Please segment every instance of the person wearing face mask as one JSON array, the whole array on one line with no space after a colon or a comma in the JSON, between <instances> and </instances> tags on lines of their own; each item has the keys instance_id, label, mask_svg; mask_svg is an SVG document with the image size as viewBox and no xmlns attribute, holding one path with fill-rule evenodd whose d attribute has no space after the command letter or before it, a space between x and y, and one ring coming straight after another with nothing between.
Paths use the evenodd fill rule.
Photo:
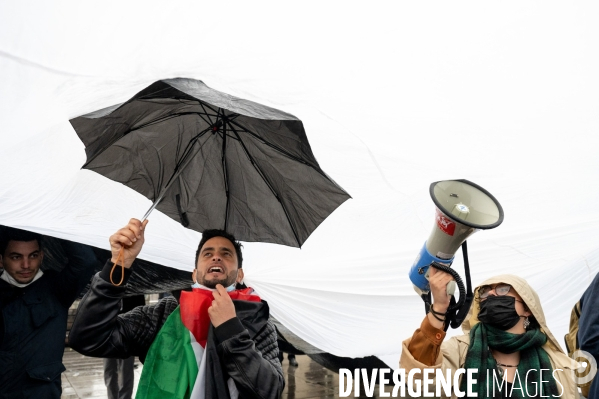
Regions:
<instances>
[{"instance_id":1,"label":"person wearing face mask","mask_svg":"<svg viewBox=\"0 0 599 399\"><path fill-rule=\"evenodd\" d=\"M279 398L284 387L284 377L278 357L277 337L274 325L270 322L268 305L250 288L243 288L243 277L241 245L229 232L218 230L204 231L196 253L196 265L191 277L193 283L191 291L182 291L179 300L172 296L165 297L156 304L136 308L126 313L119 314L119 304L125 293L132 266L144 243L144 233L147 222L131 219L129 224L110 237L112 258L92 280L91 288L81 301L69 337L71 347L84 355L108 358L125 358L136 355L144 365L135 398Z\"/></svg>"},{"instance_id":2,"label":"person wearing face mask","mask_svg":"<svg viewBox=\"0 0 599 399\"><path fill-rule=\"evenodd\" d=\"M62 361L64 351L68 312L69 308L83 290L99 264L92 249L85 245L63 240L56 240L66 255L61 271L53 270L44 261L45 248L49 240L36 233L4 226L0 226L0 399L11 398L31 398L60 399L62 390L61 383L61 375L65 368Z\"/></svg>"},{"instance_id":3,"label":"person wearing face mask","mask_svg":"<svg viewBox=\"0 0 599 399\"><path fill-rule=\"evenodd\" d=\"M543 397L580 398L574 379L573 370L579 365L566 355L545 323L545 317L537 294L524 279L513 275L501 275L486 280L474 290L475 301L462 325L463 335L445 340L445 314L449 306L450 297L446 291L446 286L454 277L432 267L429 278L433 303L430 311L412 337L403 342L400 366L406 370L431 368L451 371L452 378L457 369L478 369L473 390L479 398L538 398ZM461 378L459 387L453 387L453 398L457 398L456 391L467 392L466 379ZM493 372L497 380L505 379L502 390L497 386L493 393Z\"/></svg>"}]
</instances>

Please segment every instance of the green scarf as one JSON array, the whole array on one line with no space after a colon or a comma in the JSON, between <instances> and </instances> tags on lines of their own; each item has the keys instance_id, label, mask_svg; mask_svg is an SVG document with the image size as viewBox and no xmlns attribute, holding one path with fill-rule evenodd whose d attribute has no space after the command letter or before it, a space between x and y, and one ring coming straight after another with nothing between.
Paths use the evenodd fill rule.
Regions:
<instances>
[{"instance_id":1,"label":"green scarf","mask_svg":"<svg viewBox=\"0 0 599 399\"><path fill-rule=\"evenodd\" d=\"M473 390L479 398L504 397L496 384L494 397L493 394L493 373L497 368L497 363L493 357L490 349L494 349L503 353L512 353L520 351L520 361L517 368L517 376L513 382L512 397L523 399L533 397L541 397L541 387L543 396L559 395L559 391L553 375L553 370L547 352L541 347L547 342L547 336L539 329L529 330L522 334L514 334L493 327L480 322L474 326L470 332L470 342L464 366L467 369L478 369L477 384L473 384ZM466 378L462 378L460 389L466 391ZM487 369L489 378L488 384L489 392L487 392ZM542 374L542 384L540 369L545 369ZM502 389L505 393L505 382ZM497 380L501 379L497 373Z\"/></svg>"}]
</instances>

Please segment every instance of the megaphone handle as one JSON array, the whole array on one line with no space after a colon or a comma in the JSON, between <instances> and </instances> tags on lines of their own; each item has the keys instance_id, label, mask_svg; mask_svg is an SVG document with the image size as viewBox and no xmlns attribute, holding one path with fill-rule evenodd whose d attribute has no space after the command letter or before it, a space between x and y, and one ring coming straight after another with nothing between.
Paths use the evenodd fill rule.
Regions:
<instances>
[{"instance_id":1,"label":"megaphone handle","mask_svg":"<svg viewBox=\"0 0 599 399\"><path fill-rule=\"evenodd\" d=\"M445 316L444 331L447 331L451 324L453 328L454 321L456 317L456 312L454 311L448 311ZM456 302L455 297L452 295L450 299L450 303L449 308L455 308Z\"/></svg>"},{"instance_id":2,"label":"megaphone handle","mask_svg":"<svg viewBox=\"0 0 599 399\"><path fill-rule=\"evenodd\" d=\"M428 314L430 310L432 302L431 293L430 291L427 292L422 294L421 297L424 303L425 307L425 314Z\"/></svg>"},{"instance_id":3,"label":"megaphone handle","mask_svg":"<svg viewBox=\"0 0 599 399\"><path fill-rule=\"evenodd\" d=\"M452 280L447 284L446 289L447 295L454 296L456 287L456 282Z\"/></svg>"}]
</instances>

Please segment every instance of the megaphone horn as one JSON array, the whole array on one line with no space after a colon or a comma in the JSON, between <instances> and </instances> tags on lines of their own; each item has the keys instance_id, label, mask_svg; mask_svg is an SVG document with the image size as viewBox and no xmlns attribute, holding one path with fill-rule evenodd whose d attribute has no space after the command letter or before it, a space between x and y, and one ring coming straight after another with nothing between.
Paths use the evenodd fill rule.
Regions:
<instances>
[{"instance_id":1,"label":"megaphone horn","mask_svg":"<svg viewBox=\"0 0 599 399\"><path fill-rule=\"evenodd\" d=\"M450 266L453 262L455 254L464 241L472 234L478 230L491 229L498 226L502 223L504 215L501 205L488 191L474 183L467 180L462 179L435 182L430 185L430 194L436 206L435 222L429 238L424 244L410 271L410 278L417 292L421 295L430 291L428 276L429 267L434 262L443 265Z\"/></svg>"}]
</instances>

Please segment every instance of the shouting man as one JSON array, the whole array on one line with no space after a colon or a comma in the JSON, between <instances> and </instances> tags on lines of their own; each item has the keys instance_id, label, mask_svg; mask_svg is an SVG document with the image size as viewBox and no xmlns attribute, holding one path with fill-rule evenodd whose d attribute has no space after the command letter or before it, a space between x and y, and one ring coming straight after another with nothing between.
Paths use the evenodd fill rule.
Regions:
<instances>
[{"instance_id":1,"label":"shouting man","mask_svg":"<svg viewBox=\"0 0 599 399\"><path fill-rule=\"evenodd\" d=\"M144 364L136 398L279 398L284 386L284 378L279 360L276 331L270 322L268 305L249 288L236 290L243 277L241 245L226 231L210 230L204 232L196 254L196 264L192 276L194 282L192 292L182 292L179 304L174 297L166 297L155 305L143 306L119 315L119 303L125 292L125 285L117 285L122 277L125 283L131 274L131 266L144 244L144 229L147 223L132 218L128 225L110 237L112 257L103 270L93 278L91 288L80 304L70 335L70 345L83 354L98 357L119 357L138 356ZM115 263L124 267L124 276L120 276L120 266L111 273L111 269Z\"/></svg>"}]
</instances>

